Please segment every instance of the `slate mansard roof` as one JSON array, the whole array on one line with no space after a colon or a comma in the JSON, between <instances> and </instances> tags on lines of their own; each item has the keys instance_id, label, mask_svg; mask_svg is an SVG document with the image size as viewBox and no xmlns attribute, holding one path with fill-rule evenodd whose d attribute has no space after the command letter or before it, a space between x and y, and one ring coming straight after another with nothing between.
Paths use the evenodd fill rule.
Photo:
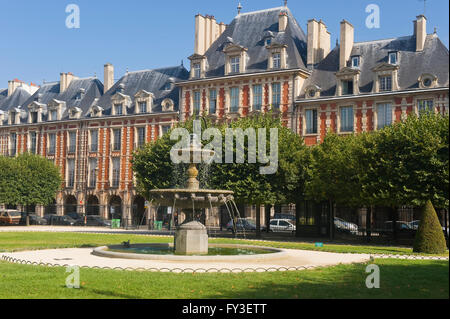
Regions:
<instances>
[{"instance_id":1,"label":"slate mansard roof","mask_svg":"<svg viewBox=\"0 0 450 319\"><path fill-rule=\"evenodd\" d=\"M179 89L175 86L175 82L188 79L190 73L182 66L172 67L132 72L127 73L118 81L114 84L112 88L101 97L96 104L104 109L104 115L111 115L112 104L111 99L114 95L122 89L121 93L130 97L132 102L127 111L128 114L134 114L134 100L136 93L137 93L143 90L154 95L153 106L152 112L162 112L162 108L161 104L164 99L169 98L174 102L176 108L175 111L178 111L179 93ZM172 83L170 90L165 89L167 83Z\"/></svg>"},{"instance_id":2,"label":"slate mansard roof","mask_svg":"<svg viewBox=\"0 0 450 319\"><path fill-rule=\"evenodd\" d=\"M266 47L265 39L271 37L272 43L283 44L287 45L287 63L288 69L298 68L302 68L306 69L305 65L307 50L306 52L307 39L305 34L288 8L284 7L270 9L240 14L235 18L222 34L211 46L206 52L207 64L206 77L215 77L224 76L225 72L225 54L223 50L228 44L236 44L248 49L247 53L248 57L247 66L245 73L251 73L267 71L268 65L269 52ZM278 32L279 28L279 15L285 11L288 15L288 24L285 32Z\"/></svg>"},{"instance_id":3,"label":"slate mansard roof","mask_svg":"<svg viewBox=\"0 0 450 319\"><path fill-rule=\"evenodd\" d=\"M7 97L8 89L3 90L0 90L0 111L2 111L6 113L11 109L15 107L22 106L24 102L30 98L31 94L23 88L19 87L14 92L11 96Z\"/></svg>"},{"instance_id":4,"label":"slate mansard roof","mask_svg":"<svg viewBox=\"0 0 450 319\"><path fill-rule=\"evenodd\" d=\"M435 34L429 34L426 39L425 46L423 51L416 52L416 36L410 36L374 41L355 43L352 51L351 56L360 56L360 94L372 93L374 76L372 69L382 63L388 63L388 54L391 52L398 52L398 81L400 90L407 90L419 88L418 78L423 74L432 74L438 78L438 87L448 87L449 83L449 51ZM318 64L312 72L312 75L306 80L305 87L315 85L321 88L321 97L335 96L337 83L335 73L339 71L339 56L340 58L339 45L331 51L327 57ZM304 91L301 96L304 97Z\"/></svg>"}]
</instances>

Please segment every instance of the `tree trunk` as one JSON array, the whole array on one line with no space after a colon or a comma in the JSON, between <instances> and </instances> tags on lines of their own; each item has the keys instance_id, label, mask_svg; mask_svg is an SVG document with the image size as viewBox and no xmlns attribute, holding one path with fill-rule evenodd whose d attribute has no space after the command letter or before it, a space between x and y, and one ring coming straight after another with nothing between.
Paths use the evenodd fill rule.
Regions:
<instances>
[{"instance_id":1,"label":"tree trunk","mask_svg":"<svg viewBox=\"0 0 450 319\"><path fill-rule=\"evenodd\" d=\"M261 228L260 230L261 222L261 208L258 204L256 214L256 238L261 238Z\"/></svg>"},{"instance_id":2,"label":"tree trunk","mask_svg":"<svg viewBox=\"0 0 450 319\"><path fill-rule=\"evenodd\" d=\"M366 230L367 242L370 242L371 240L371 232L372 214L372 206L368 206L367 208L366 219Z\"/></svg>"},{"instance_id":3,"label":"tree trunk","mask_svg":"<svg viewBox=\"0 0 450 319\"><path fill-rule=\"evenodd\" d=\"M335 214L334 207L334 202L330 200L329 203L330 207L329 208L330 214L329 212L330 222L330 240L333 240L334 238L335 227L334 222L334 212Z\"/></svg>"},{"instance_id":4,"label":"tree trunk","mask_svg":"<svg viewBox=\"0 0 450 319\"><path fill-rule=\"evenodd\" d=\"M295 210L296 220L295 224L296 228L296 232L295 236L298 238L301 237L300 230L300 224L299 222L301 214L301 208L300 210L301 204L301 202L297 202L295 205Z\"/></svg>"},{"instance_id":5,"label":"tree trunk","mask_svg":"<svg viewBox=\"0 0 450 319\"><path fill-rule=\"evenodd\" d=\"M397 240L398 236L397 231L397 225L398 213L398 209L395 207L391 207L392 224L393 238L395 240Z\"/></svg>"},{"instance_id":6,"label":"tree trunk","mask_svg":"<svg viewBox=\"0 0 450 319\"><path fill-rule=\"evenodd\" d=\"M271 210L271 205L265 205L265 214L266 226L266 230L268 234L270 231Z\"/></svg>"}]
</instances>

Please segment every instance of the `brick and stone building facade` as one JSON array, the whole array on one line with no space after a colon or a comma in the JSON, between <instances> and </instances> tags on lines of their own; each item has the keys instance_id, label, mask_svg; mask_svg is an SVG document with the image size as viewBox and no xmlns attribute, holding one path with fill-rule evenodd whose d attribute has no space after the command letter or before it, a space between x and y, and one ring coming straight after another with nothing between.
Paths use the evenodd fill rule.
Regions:
<instances>
[{"instance_id":1,"label":"brick and stone building facade","mask_svg":"<svg viewBox=\"0 0 450 319\"><path fill-rule=\"evenodd\" d=\"M411 28L411 35L390 39L355 43L355 30L351 23L345 20L341 21L340 40L332 49L331 36L324 22L313 19L306 21L307 30L306 34L288 7L284 6L260 11L238 14L229 25L218 23L213 16L196 15L195 20L195 43L189 72L183 66L126 73L119 81L114 81L114 68L109 63L105 65L103 83L96 78L79 79L71 73L62 73L59 82L43 84L39 87L15 80L8 83L8 89L0 89L0 155L11 156L27 150L53 160L60 167L64 182L53 206L36 208L37 213L53 212L64 214L71 211L101 215L109 219L113 212L128 219L145 220L144 198L136 194L130 162L133 150L145 143L156 139L178 121L183 121L195 114L205 114L217 122L225 122L263 112L273 111L273 115L281 118L285 125L304 137L306 145L314 145L321 142L329 131L341 134L350 134L379 129L401 119L408 114L425 109L448 114L449 54L436 33L428 34L426 17L418 16ZM252 207L247 215L254 215L256 208Z\"/></svg>"}]
</instances>

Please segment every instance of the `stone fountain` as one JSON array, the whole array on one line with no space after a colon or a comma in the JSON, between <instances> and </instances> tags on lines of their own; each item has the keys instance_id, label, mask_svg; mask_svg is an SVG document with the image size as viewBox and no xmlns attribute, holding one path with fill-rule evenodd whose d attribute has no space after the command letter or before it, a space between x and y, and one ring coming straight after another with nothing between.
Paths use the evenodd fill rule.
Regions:
<instances>
[{"instance_id":1,"label":"stone fountain","mask_svg":"<svg viewBox=\"0 0 450 319\"><path fill-rule=\"evenodd\" d=\"M186 189L158 189L150 191L150 200L155 204L162 206L172 206L182 209L186 216L186 221L176 228L174 243L175 254L179 255L208 254L208 236L206 226L196 219L195 214L197 210L208 208L219 207L233 200L233 192L225 190L214 190L200 189L200 184L197 178L199 173L194 162L194 158L201 158L205 155L211 158L216 154L211 150L204 150L196 135L191 135L189 148L176 150L180 155L187 151L190 155L190 163L187 171L188 177Z\"/></svg>"}]
</instances>

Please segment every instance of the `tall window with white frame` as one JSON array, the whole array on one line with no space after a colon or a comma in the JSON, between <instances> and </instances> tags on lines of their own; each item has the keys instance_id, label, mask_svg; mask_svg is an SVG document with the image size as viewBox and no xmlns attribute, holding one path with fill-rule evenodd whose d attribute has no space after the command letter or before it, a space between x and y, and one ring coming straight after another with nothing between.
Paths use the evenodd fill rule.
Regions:
<instances>
[{"instance_id":1,"label":"tall window with white frame","mask_svg":"<svg viewBox=\"0 0 450 319\"><path fill-rule=\"evenodd\" d=\"M193 66L194 74L194 78L200 78L201 76L201 64L199 63L195 63Z\"/></svg>"},{"instance_id":2,"label":"tall window with white frame","mask_svg":"<svg viewBox=\"0 0 450 319\"><path fill-rule=\"evenodd\" d=\"M121 129L114 129L113 132L113 151L120 151L121 149Z\"/></svg>"},{"instance_id":3,"label":"tall window with white frame","mask_svg":"<svg viewBox=\"0 0 450 319\"><path fill-rule=\"evenodd\" d=\"M209 92L209 114L216 114L217 110L217 92L215 89L211 89Z\"/></svg>"},{"instance_id":4,"label":"tall window with white frame","mask_svg":"<svg viewBox=\"0 0 450 319\"><path fill-rule=\"evenodd\" d=\"M72 154L76 152L76 132L69 132L69 148L68 152Z\"/></svg>"},{"instance_id":5,"label":"tall window with white frame","mask_svg":"<svg viewBox=\"0 0 450 319\"><path fill-rule=\"evenodd\" d=\"M140 148L145 145L146 135L146 128L144 127L138 127L137 129L137 133L138 139L137 143L138 148Z\"/></svg>"},{"instance_id":6,"label":"tall window with white frame","mask_svg":"<svg viewBox=\"0 0 450 319\"><path fill-rule=\"evenodd\" d=\"M383 103L385 104L378 104L377 107L377 129L383 129L383 128L392 124L392 105L388 103Z\"/></svg>"},{"instance_id":7,"label":"tall window with white frame","mask_svg":"<svg viewBox=\"0 0 450 319\"><path fill-rule=\"evenodd\" d=\"M235 87L230 89L230 112L233 113L238 113L239 109L239 88Z\"/></svg>"},{"instance_id":8,"label":"tall window with white frame","mask_svg":"<svg viewBox=\"0 0 450 319\"><path fill-rule=\"evenodd\" d=\"M392 76L380 76L379 79L379 91L381 92L392 91Z\"/></svg>"},{"instance_id":9,"label":"tall window with white frame","mask_svg":"<svg viewBox=\"0 0 450 319\"><path fill-rule=\"evenodd\" d=\"M147 113L147 103L145 102L140 102L138 103L139 105L139 113L143 114Z\"/></svg>"},{"instance_id":10,"label":"tall window with white frame","mask_svg":"<svg viewBox=\"0 0 450 319\"><path fill-rule=\"evenodd\" d=\"M318 132L318 116L317 109L309 109L305 111L306 123L306 134L317 134Z\"/></svg>"},{"instance_id":11,"label":"tall window with white frame","mask_svg":"<svg viewBox=\"0 0 450 319\"><path fill-rule=\"evenodd\" d=\"M56 121L58 120L57 115L57 110L51 110L51 114L50 112L51 117L51 121Z\"/></svg>"},{"instance_id":12,"label":"tall window with white frame","mask_svg":"<svg viewBox=\"0 0 450 319\"><path fill-rule=\"evenodd\" d=\"M272 105L273 109L278 109L280 108L281 100L281 84L279 83L273 83L272 86Z\"/></svg>"},{"instance_id":13,"label":"tall window with white frame","mask_svg":"<svg viewBox=\"0 0 450 319\"><path fill-rule=\"evenodd\" d=\"M240 71L240 57L238 56L234 57L231 57L230 60L230 69L231 73L239 73Z\"/></svg>"},{"instance_id":14,"label":"tall window with white frame","mask_svg":"<svg viewBox=\"0 0 450 319\"><path fill-rule=\"evenodd\" d=\"M98 130L91 130L90 133L90 151L93 152L97 152L98 150Z\"/></svg>"},{"instance_id":15,"label":"tall window with white frame","mask_svg":"<svg viewBox=\"0 0 450 319\"><path fill-rule=\"evenodd\" d=\"M199 91L195 91L194 94L194 110L193 108L194 115L198 115L200 114L201 104L201 92Z\"/></svg>"},{"instance_id":16,"label":"tall window with white frame","mask_svg":"<svg viewBox=\"0 0 450 319\"><path fill-rule=\"evenodd\" d=\"M354 131L354 116L353 107L349 106L350 107L341 107L340 112L340 132L342 132L349 133Z\"/></svg>"},{"instance_id":17,"label":"tall window with white frame","mask_svg":"<svg viewBox=\"0 0 450 319\"><path fill-rule=\"evenodd\" d=\"M48 154L51 155L55 155L56 151L56 135L55 133L51 133L48 135L49 141L49 145Z\"/></svg>"},{"instance_id":18,"label":"tall window with white frame","mask_svg":"<svg viewBox=\"0 0 450 319\"><path fill-rule=\"evenodd\" d=\"M116 187L115 188L119 186L120 178L120 157L116 157L112 158L112 187Z\"/></svg>"},{"instance_id":19,"label":"tall window with white frame","mask_svg":"<svg viewBox=\"0 0 450 319\"><path fill-rule=\"evenodd\" d=\"M273 59L273 69L280 69L281 67L281 55L280 53L276 53L272 55Z\"/></svg>"},{"instance_id":20,"label":"tall window with white frame","mask_svg":"<svg viewBox=\"0 0 450 319\"><path fill-rule=\"evenodd\" d=\"M67 162L67 171L68 169L67 176L67 186L68 188L72 188L74 187L75 173L75 160L73 159L68 159Z\"/></svg>"},{"instance_id":21,"label":"tall window with white frame","mask_svg":"<svg viewBox=\"0 0 450 319\"><path fill-rule=\"evenodd\" d=\"M30 132L30 153L35 154L36 154L37 148L37 133L35 132Z\"/></svg>"},{"instance_id":22,"label":"tall window with white frame","mask_svg":"<svg viewBox=\"0 0 450 319\"><path fill-rule=\"evenodd\" d=\"M257 111L261 111L262 107L263 98L263 94L262 85L254 85L253 88L253 110Z\"/></svg>"},{"instance_id":23,"label":"tall window with white frame","mask_svg":"<svg viewBox=\"0 0 450 319\"><path fill-rule=\"evenodd\" d=\"M123 115L123 105L121 104L115 104L114 107L115 115Z\"/></svg>"},{"instance_id":24,"label":"tall window with white frame","mask_svg":"<svg viewBox=\"0 0 450 319\"><path fill-rule=\"evenodd\" d=\"M430 99L426 99L428 100L418 100L418 109L419 115L423 113L432 112L434 112L434 101Z\"/></svg>"},{"instance_id":25,"label":"tall window with white frame","mask_svg":"<svg viewBox=\"0 0 450 319\"><path fill-rule=\"evenodd\" d=\"M10 138L10 153L9 151L10 156L15 156L17 152L17 134L15 133L11 133Z\"/></svg>"},{"instance_id":26,"label":"tall window with white frame","mask_svg":"<svg viewBox=\"0 0 450 319\"><path fill-rule=\"evenodd\" d=\"M94 188L96 187L97 173L97 158L90 158L89 161L89 186L90 188Z\"/></svg>"}]
</instances>

